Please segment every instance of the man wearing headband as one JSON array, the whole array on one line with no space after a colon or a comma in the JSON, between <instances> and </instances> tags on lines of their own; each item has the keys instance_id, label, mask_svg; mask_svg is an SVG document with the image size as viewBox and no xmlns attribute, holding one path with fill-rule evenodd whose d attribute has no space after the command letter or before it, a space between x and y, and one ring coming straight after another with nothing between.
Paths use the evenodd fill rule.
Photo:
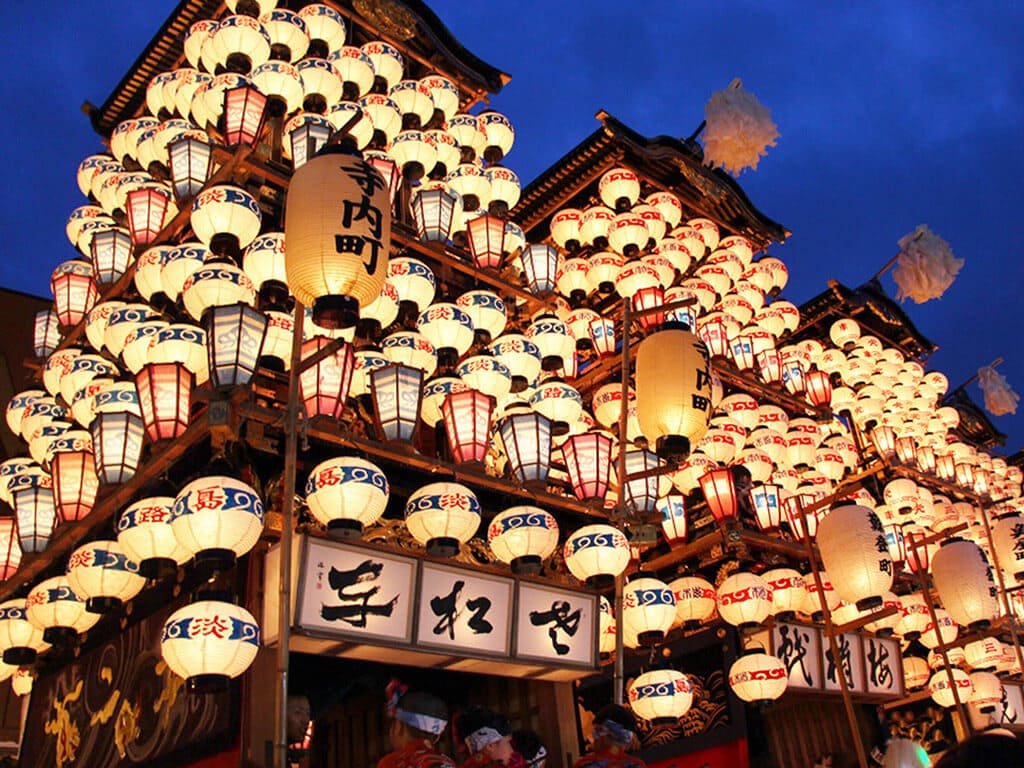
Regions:
<instances>
[{"instance_id":1,"label":"man wearing headband","mask_svg":"<svg viewBox=\"0 0 1024 768\"><path fill-rule=\"evenodd\" d=\"M591 751L581 756L572 768L647 768L641 759L631 756L627 752L633 745L636 738L636 723L633 714L622 706L610 704L602 708L594 718Z\"/></svg>"},{"instance_id":2,"label":"man wearing headband","mask_svg":"<svg viewBox=\"0 0 1024 768\"><path fill-rule=\"evenodd\" d=\"M458 719L458 731L471 755L461 768L496 768L509 765L513 757L513 749L511 743L511 728L507 719L491 710L481 707L470 707Z\"/></svg>"},{"instance_id":3,"label":"man wearing headband","mask_svg":"<svg viewBox=\"0 0 1024 768\"><path fill-rule=\"evenodd\" d=\"M515 755L511 763L511 768L545 768L547 753L546 749L535 732L528 730L518 730L512 732L511 739Z\"/></svg>"},{"instance_id":4,"label":"man wearing headband","mask_svg":"<svg viewBox=\"0 0 1024 768\"><path fill-rule=\"evenodd\" d=\"M392 715L389 737L393 751L384 756L377 764L377 768L455 768L455 764L449 757L436 751L436 742L446 727L448 720L447 706L439 699L429 694L414 691L402 695L391 709Z\"/></svg>"}]
</instances>

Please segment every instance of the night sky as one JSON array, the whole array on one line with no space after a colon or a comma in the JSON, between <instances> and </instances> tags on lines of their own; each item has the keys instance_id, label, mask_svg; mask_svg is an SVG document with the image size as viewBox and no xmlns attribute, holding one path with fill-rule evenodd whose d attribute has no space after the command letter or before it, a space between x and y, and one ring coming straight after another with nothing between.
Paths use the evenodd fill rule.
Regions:
<instances>
[{"instance_id":1,"label":"night sky","mask_svg":"<svg viewBox=\"0 0 1024 768\"><path fill-rule=\"evenodd\" d=\"M506 162L526 184L596 128L594 114L602 108L645 135L688 136L701 121L706 98L736 77L769 108L782 136L755 172L747 171L739 181L759 209L794 232L788 243L773 250L791 269L785 297L798 305L823 290L829 277L856 287L897 252L897 240L923 222L948 241L965 266L943 299L904 307L923 334L941 347L928 364L945 372L954 387L999 356L1007 358L1000 370L1018 392L1024 392L1024 351L1020 347L1023 217L1024 63L1024 5L1006 2L938 3L915 2L834 4L729 2L520 0L504 4L428 0L430 6L469 50L513 77L491 105L509 116L517 130L516 143ZM0 222L3 234L0 286L47 296L50 270L75 254L64 233L66 216L83 201L73 176L80 159L102 148L80 108L84 99L101 105L175 5L172 0L108 0L42 6L8 1L1 11L5 65L0 90L9 128L1 149L6 181L0 188ZM1007 454L1024 446L1024 410L992 421L1009 436ZM975 383L969 390L980 403L982 394Z\"/></svg>"}]
</instances>

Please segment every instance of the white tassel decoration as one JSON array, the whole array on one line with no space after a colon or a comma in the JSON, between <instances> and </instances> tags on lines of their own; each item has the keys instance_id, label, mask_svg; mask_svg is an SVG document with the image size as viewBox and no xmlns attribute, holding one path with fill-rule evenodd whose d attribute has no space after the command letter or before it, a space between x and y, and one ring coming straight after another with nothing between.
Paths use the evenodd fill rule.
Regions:
<instances>
[{"instance_id":1,"label":"white tassel decoration","mask_svg":"<svg viewBox=\"0 0 1024 768\"><path fill-rule=\"evenodd\" d=\"M1019 397L1010 387L1006 379L991 366L986 366L978 370L979 383L984 394L985 408L996 417L1016 413Z\"/></svg>"},{"instance_id":2,"label":"white tassel decoration","mask_svg":"<svg viewBox=\"0 0 1024 768\"><path fill-rule=\"evenodd\" d=\"M898 287L897 298L902 301L908 298L919 304L941 297L951 284L965 262L955 257L947 242L933 233L927 226L922 224L898 241L901 250L893 274Z\"/></svg>"},{"instance_id":3,"label":"white tassel decoration","mask_svg":"<svg viewBox=\"0 0 1024 768\"><path fill-rule=\"evenodd\" d=\"M777 127L771 120L770 111L760 103L754 95L743 89L741 80L735 78L728 88L714 92L705 106L704 154L706 164L713 166L720 166L735 177L748 167L756 170L760 158L769 146L774 146L779 135Z\"/></svg>"}]
</instances>

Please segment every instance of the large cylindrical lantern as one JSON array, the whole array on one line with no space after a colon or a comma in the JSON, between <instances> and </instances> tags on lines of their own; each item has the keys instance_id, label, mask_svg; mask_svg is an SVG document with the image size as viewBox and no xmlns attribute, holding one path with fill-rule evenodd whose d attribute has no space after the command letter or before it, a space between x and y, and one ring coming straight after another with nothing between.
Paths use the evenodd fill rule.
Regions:
<instances>
[{"instance_id":1,"label":"large cylindrical lantern","mask_svg":"<svg viewBox=\"0 0 1024 768\"><path fill-rule=\"evenodd\" d=\"M564 556L566 565L573 576L595 588L607 586L626 568L630 559L630 550L628 541L623 533L612 526L601 524L595 524L582 527L569 536L564 547Z\"/></svg>"},{"instance_id":2,"label":"large cylindrical lantern","mask_svg":"<svg viewBox=\"0 0 1024 768\"><path fill-rule=\"evenodd\" d=\"M835 507L818 522L817 541L822 559L840 598L845 602L855 604L860 611L872 610L882 605L884 595L892 586L894 573L892 561L885 540L883 525L873 510L860 505L849 504Z\"/></svg>"},{"instance_id":3,"label":"large cylindrical lantern","mask_svg":"<svg viewBox=\"0 0 1024 768\"><path fill-rule=\"evenodd\" d=\"M262 501L254 489L240 480L225 476L209 476L194 480L182 488L175 499L172 513L171 526L175 536L181 546L193 554L197 564L209 564L214 567L230 567L238 557L249 551L258 540L264 526L264 509Z\"/></svg>"},{"instance_id":4,"label":"large cylindrical lantern","mask_svg":"<svg viewBox=\"0 0 1024 768\"><path fill-rule=\"evenodd\" d=\"M773 605L771 587L760 577L748 572L738 572L729 577L718 587L717 604L720 615L727 622L742 629L757 627L772 613Z\"/></svg>"},{"instance_id":5,"label":"large cylindrical lantern","mask_svg":"<svg viewBox=\"0 0 1024 768\"><path fill-rule=\"evenodd\" d=\"M313 307L314 322L328 328L349 327L358 319L359 308L368 306L378 297L387 274L391 232L391 207L385 181L375 169L359 157L331 152L314 157L295 172L289 186L285 225L287 243L286 266L289 287L300 302Z\"/></svg>"},{"instance_id":6,"label":"large cylindrical lantern","mask_svg":"<svg viewBox=\"0 0 1024 768\"><path fill-rule=\"evenodd\" d=\"M603 500L609 484L613 441L611 435L601 431L591 431L569 437L560 447L574 494L580 500Z\"/></svg>"},{"instance_id":7,"label":"large cylindrical lantern","mask_svg":"<svg viewBox=\"0 0 1024 768\"><path fill-rule=\"evenodd\" d=\"M170 524L172 519L174 498L169 496L159 496L140 499L127 507L118 519L117 528L117 540L129 558L139 564L139 574L147 578L156 578L175 572L179 566L191 558L192 553L181 546L174 534Z\"/></svg>"},{"instance_id":8,"label":"large cylindrical lantern","mask_svg":"<svg viewBox=\"0 0 1024 768\"><path fill-rule=\"evenodd\" d=\"M119 610L123 604L136 596L145 585L146 579L138 573L138 564L130 559L117 541L100 540L88 543L78 548L69 556L67 573L70 586L77 596L86 600L86 610L96 613L104 613Z\"/></svg>"},{"instance_id":9,"label":"large cylindrical lantern","mask_svg":"<svg viewBox=\"0 0 1024 768\"><path fill-rule=\"evenodd\" d=\"M100 617L97 613L88 611L84 600L74 593L67 576L57 576L45 580L33 587L26 599L26 619L43 632L42 638L45 642L55 644L67 644L73 642L79 634L86 631L96 623Z\"/></svg>"},{"instance_id":10,"label":"large cylindrical lantern","mask_svg":"<svg viewBox=\"0 0 1024 768\"><path fill-rule=\"evenodd\" d=\"M428 554L439 557L451 557L458 554L460 546L471 539L479 527L481 516L481 506L475 494L468 488L458 483L440 482L425 485L409 497L405 511L406 527L415 539L426 547Z\"/></svg>"},{"instance_id":11,"label":"large cylindrical lantern","mask_svg":"<svg viewBox=\"0 0 1024 768\"><path fill-rule=\"evenodd\" d=\"M637 409L641 431L648 440L656 443L658 454L666 458L684 458L689 453L690 445L701 437L707 429L711 411L711 382L709 357L705 345L691 333L684 330L666 329L648 337L641 342L637 353L636 374Z\"/></svg>"},{"instance_id":12,"label":"large cylindrical lantern","mask_svg":"<svg viewBox=\"0 0 1024 768\"><path fill-rule=\"evenodd\" d=\"M308 416L325 415L336 419L341 417L349 390L354 366L354 353L352 345L342 341L336 351L303 370L299 375L300 393ZM307 358L334 342L322 336L317 336L302 344L302 358Z\"/></svg>"},{"instance_id":13,"label":"large cylindrical lantern","mask_svg":"<svg viewBox=\"0 0 1024 768\"><path fill-rule=\"evenodd\" d=\"M534 506L517 506L508 509L495 516L488 527L488 542L492 551L499 560L510 565L515 574L534 574L539 572L543 561L547 559L557 547L559 530L554 517L546 511Z\"/></svg>"},{"instance_id":14,"label":"large cylindrical lantern","mask_svg":"<svg viewBox=\"0 0 1024 768\"><path fill-rule=\"evenodd\" d=\"M674 670L654 670L642 674L633 680L628 689L628 696L631 709L638 716L649 721L654 725L666 725L674 723L689 711L693 700L693 687L686 675Z\"/></svg>"},{"instance_id":15,"label":"large cylindrical lantern","mask_svg":"<svg viewBox=\"0 0 1024 768\"><path fill-rule=\"evenodd\" d=\"M552 421L543 414L532 412L510 414L499 422L499 430L511 473L523 485L528 487L545 488L550 468Z\"/></svg>"},{"instance_id":16,"label":"large cylindrical lantern","mask_svg":"<svg viewBox=\"0 0 1024 768\"><path fill-rule=\"evenodd\" d=\"M180 437L188 427L194 376L182 363L150 363L142 368L135 378L138 401L148 436L153 441Z\"/></svg>"},{"instance_id":17,"label":"large cylindrical lantern","mask_svg":"<svg viewBox=\"0 0 1024 768\"><path fill-rule=\"evenodd\" d=\"M729 671L729 684L734 694L744 701L757 704L767 704L781 696L786 690L788 683L787 667L779 658L768 654L762 649L751 649L733 663Z\"/></svg>"},{"instance_id":18,"label":"large cylindrical lantern","mask_svg":"<svg viewBox=\"0 0 1024 768\"><path fill-rule=\"evenodd\" d=\"M947 611L956 623L973 631L987 628L998 612L997 591L986 557L980 547L975 543L957 538L950 538L942 543L932 559L932 574L936 589Z\"/></svg>"},{"instance_id":19,"label":"large cylindrical lantern","mask_svg":"<svg viewBox=\"0 0 1024 768\"><path fill-rule=\"evenodd\" d=\"M3 663L14 665L27 665L34 662L38 653L49 647L43 639L43 631L27 620L25 599L15 599L0 603L0 647Z\"/></svg>"},{"instance_id":20,"label":"large cylindrical lantern","mask_svg":"<svg viewBox=\"0 0 1024 768\"><path fill-rule=\"evenodd\" d=\"M667 584L655 578L643 576L630 580L623 588L623 613L624 635L635 636L640 647L648 647L658 644L673 625L676 617L676 599L673 591Z\"/></svg>"},{"instance_id":21,"label":"large cylindrical lantern","mask_svg":"<svg viewBox=\"0 0 1024 768\"><path fill-rule=\"evenodd\" d=\"M385 511L390 494L390 489L386 476L375 464L357 457L336 457L320 463L311 471L305 487L307 505L314 518L327 528L328 533L332 538L347 539L359 539L366 526L374 524Z\"/></svg>"},{"instance_id":22,"label":"large cylindrical lantern","mask_svg":"<svg viewBox=\"0 0 1024 768\"><path fill-rule=\"evenodd\" d=\"M961 703L966 703L970 698L973 692L973 684L969 675L960 668L942 668L934 673L928 683L928 691L934 701L942 707L950 708L956 705L957 698ZM952 673L953 683L950 683L949 673ZM956 694L952 693L955 685Z\"/></svg>"},{"instance_id":23,"label":"large cylindrical lantern","mask_svg":"<svg viewBox=\"0 0 1024 768\"><path fill-rule=\"evenodd\" d=\"M669 583L669 587L673 590L676 600L676 612L675 623L680 625L685 629L695 629L705 620L713 615L717 605L716 600L717 594L713 585L701 577L693 576L682 576Z\"/></svg>"},{"instance_id":24,"label":"large cylindrical lantern","mask_svg":"<svg viewBox=\"0 0 1024 768\"><path fill-rule=\"evenodd\" d=\"M200 600L184 607L172 614L164 624L161 640L161 654L168 667L177 675L186 679L186 684L190 692L200 693L221 690L228 684L229 680L242 674L254 660L260 645L260 629L253 616L245 609L231 603L215 600Z\"/></svg>"}]
</instances>

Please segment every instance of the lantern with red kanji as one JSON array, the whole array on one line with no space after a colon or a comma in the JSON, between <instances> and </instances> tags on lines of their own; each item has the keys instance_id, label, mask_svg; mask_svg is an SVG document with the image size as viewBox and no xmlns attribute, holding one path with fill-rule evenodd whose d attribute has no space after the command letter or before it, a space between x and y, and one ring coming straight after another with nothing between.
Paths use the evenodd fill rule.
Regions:
<instances>
[{"instance_id":1,"label":"lantern with red kanji","mask_svg":"<svg viewBox=\"0 0 1024 768\"><path fill-rule=\"evenodd\" d=\"M254 660L260 645L260 631L255 619L248 611L231 603L215 600L202 599L177 610L165 622L161 638L161 656L173 673L185 678L188 691L195 693L204 693L225 689L231 679L240 676Z\"/></svg>"},{"instance_id":2,"label":"lantern with red kanji","mask_svg":"<svg viewBox=\"0 0 1024 768\"><path fill-rule=\"evenodd\" d=\"M334 538L345 539L359 539L365 527L376 522L384 512L390 495L390 489L386 476L375 464L357 457L336 457L320 463L311 471L305 487L307 505L314 518L326 527L329 535Z\"/></svg>"}]
</instances>

